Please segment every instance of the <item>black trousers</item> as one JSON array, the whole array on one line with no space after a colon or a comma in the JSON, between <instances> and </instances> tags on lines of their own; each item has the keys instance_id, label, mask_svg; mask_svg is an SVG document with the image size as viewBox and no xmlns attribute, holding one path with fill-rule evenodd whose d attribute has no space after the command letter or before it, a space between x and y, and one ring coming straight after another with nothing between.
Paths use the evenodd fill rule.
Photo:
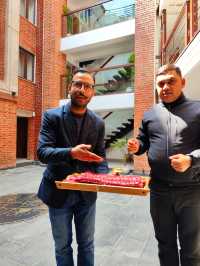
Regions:
<instances>
[{"instance_id":1,"label":"black trousers","mask_svg":"<svg viewBox=\"0 0 200 266\"><path fill-rule=\"evenodd\" d=\"M158 188L151 189L150 198L150 210L155 232L155 236L158 242L158 247L160 263L161 266L200 266L200 187L191 188Z\"/></svg>"}]
</instances>

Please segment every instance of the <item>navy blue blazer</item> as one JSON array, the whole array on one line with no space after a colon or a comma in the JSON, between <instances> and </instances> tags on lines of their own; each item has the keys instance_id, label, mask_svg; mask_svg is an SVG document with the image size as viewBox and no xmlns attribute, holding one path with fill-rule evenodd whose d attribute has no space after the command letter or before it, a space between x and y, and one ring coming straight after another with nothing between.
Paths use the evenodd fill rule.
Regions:
<instances>
[{"instance_id":1,"label":"navy blue blazer","mask_svg":"<svg viewBox=\"0 0 200 266\"><path fill-rule=\"evenodd\" d=\"M69 190L58 190L55 185L55 180L63 180L66 176L75 172L91 171L99 173L104 173L108 172L108 166L106 160L100 163L92 163L76 160L71 157L70 152L73 147L79 144L91 144L91 151L100 156L105 158L105 153L104 136L105 130L104 121L88 108L85 114L79 136L76 135L78 134L77 127L77 122L76 120L70 111L71 102L66 105L55 109L48 110L44 113L39 138L37 151L38 159L43 163L47 164L38 192L38 197L47 205L58 208L64 204L70 192ZM81 192L84 199L91 202L96 200L97 196L95 192Z\"/></svg>"}]
</instances>

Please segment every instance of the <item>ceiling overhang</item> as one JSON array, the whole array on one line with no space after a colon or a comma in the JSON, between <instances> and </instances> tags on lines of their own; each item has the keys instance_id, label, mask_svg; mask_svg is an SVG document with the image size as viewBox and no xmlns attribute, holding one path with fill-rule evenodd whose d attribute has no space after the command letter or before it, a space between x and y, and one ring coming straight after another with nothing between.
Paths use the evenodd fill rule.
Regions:
<instances>
[{"instance_id":1,"label":"ceiling overhang","mask_svg":"<svg viewBox=\"0 0 200 266\"><path fill-rule=\"evenodd\" d=\"M135 23L135 18L130 20L126 21L115 24L86 32L73 35L62 38L61 43L61 51L67 55L67 60L72 63L76 65L81 61L91 60L105 57L110 55L114 55L129 52L133 52L134 48Z\"/></svg>"},{"instance_id":2,"label":"ceiling overhang","mask_svg":"<svg viewBox=\"0 0 200 266\"><path fill-rule=\"evenodd\" d=\"M100 112L115 111L120 110L133 109L134 105L134 93L126 93L122 94L114 94L98 96L94 96L91 101L88 105L88 108L96 112ZM64 105L65 104L71 100L67 99L63 99L61 100L60 101L60 106Z\"/></svg>"}]
</instances>

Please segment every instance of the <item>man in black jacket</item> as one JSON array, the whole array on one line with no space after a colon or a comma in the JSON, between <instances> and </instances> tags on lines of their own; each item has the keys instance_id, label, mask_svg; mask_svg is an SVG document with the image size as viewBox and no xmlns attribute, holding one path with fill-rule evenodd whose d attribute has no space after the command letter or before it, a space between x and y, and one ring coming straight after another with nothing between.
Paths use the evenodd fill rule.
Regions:
<instances>
[{"instance_id":1,"label":"man in black jacket","mask_svg":"<svg viewBox=\"0 0 200 266\"><path fill-rule=\"evenodd\" d=\"M94 237L95 223L96 193L70 190L58 190L55 185L55 180L62 180L68 175L77 172L89 171L102 173L108 172L108 167L105 159L104 136L104 121L93 112L86 108L94 94L94 79L87 71L79 70L74 74L70 90L71 102L64 106L59 108L49 110L44 113L40 134L37 153L40 161L48 165L45 169L38 193L38 197L49 206L49 213L53 235L55 242L56 261L58 266L74 266L72 245L72 220L74 219L76 234L76 238L78 245L78 251L77 266L94 266Z\"/></svg>"},{"instance_id":2,"label":"man in black jacket","mask_svg":"<svg viewBox=\"0 0 200 266\"><path fill-rule=\"evenodd\" d=\"M174 65L163 65L158 71L156 78L156 87L161 102L157 104L150 110L145 113L138 135L136 139L130 139L128 143L128 149L137 155L147 152L149 164L151 169L150 196L150 209L155 231L155 235L158 242L160 266L200 266L200 102L186 99L182 92L185 85L185 80L182 76L180 69ZM178 249L177 236L180 244L180 253Z\"/></svg>"}]
</instances>

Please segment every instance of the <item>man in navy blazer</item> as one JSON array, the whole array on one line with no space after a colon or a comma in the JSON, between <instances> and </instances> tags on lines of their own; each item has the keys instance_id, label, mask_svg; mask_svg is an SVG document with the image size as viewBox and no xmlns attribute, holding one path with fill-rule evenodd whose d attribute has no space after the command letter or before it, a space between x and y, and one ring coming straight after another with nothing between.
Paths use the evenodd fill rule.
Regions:
<instances>
[{"instance_id":1,"label":"man in navy blazer","mask_svg":"<svg viewBox=\"0 0 200 266\"><path fill-rule=\"evenodd\" d=\"M89 72L82 70L78 70L73 77L69 92L71 97L71 101L67 105L54 109L49 110L44 113L39 139L37 152L39 160L47 165L38 192L38 196L49 208L49 214L53 236L55 243L55 250L57 266L74 266L72 245L72 220L74 219L78 249L77 266L94 266L94 235L95 225L96 203L97 194L94 192L88 192L68 190L58 190L55 185L55 180L62 180L68 175L77 172L90 171L100 173L104 173L108 172L108 167L105 158L104 135L104 121L87 107L94 94L94 79Z\"/></svg>"}]
</instances>

